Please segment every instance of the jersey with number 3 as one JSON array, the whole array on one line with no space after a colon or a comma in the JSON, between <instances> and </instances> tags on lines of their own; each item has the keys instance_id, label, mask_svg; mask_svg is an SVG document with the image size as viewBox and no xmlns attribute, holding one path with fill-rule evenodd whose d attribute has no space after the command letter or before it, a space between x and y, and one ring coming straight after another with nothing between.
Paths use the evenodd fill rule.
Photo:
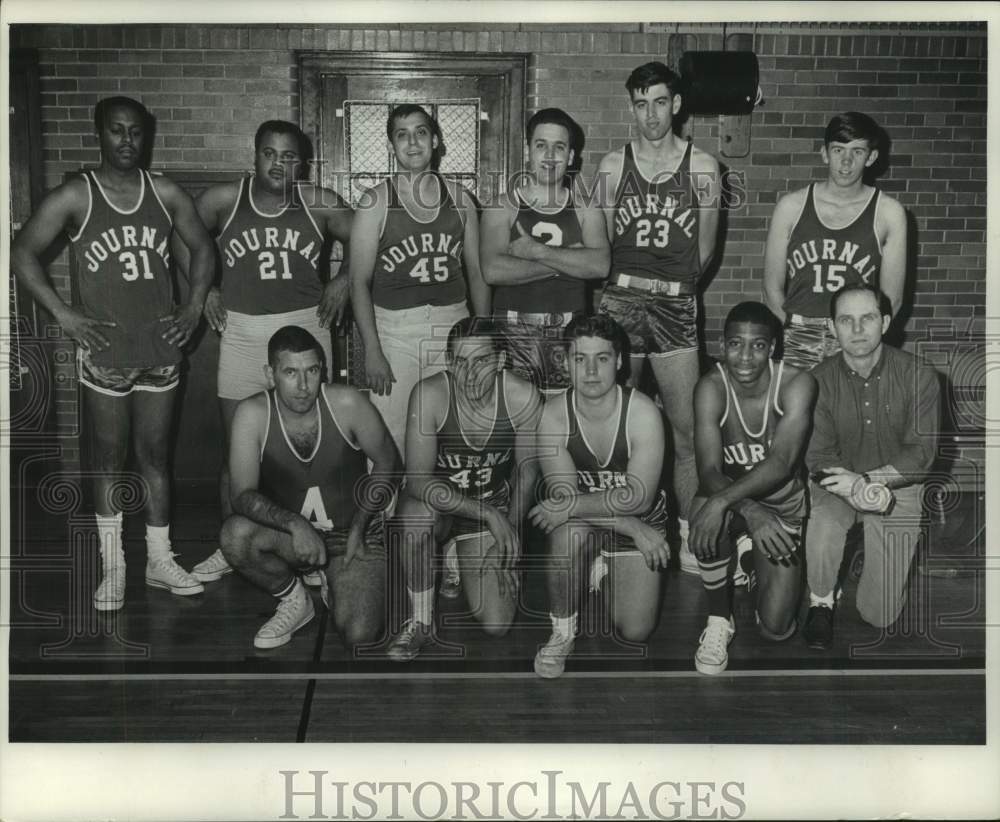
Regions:
<instances>
[{"instance_id":1,"label":"jersey with number 3","mask_svg":"<svg viewBox=\"0 0 1000 822\"><path fill-rule=\"evenodd\" d=\"M91 362L99 367L138 368L175 364L181 357L181 350L161 339L166 326L159 320L172 312L172 282L170 272L170 240L172 221L157 193L149 172L140 171L140 197L133 208L124 211L110 202L94 172L85 173L89 197L88 213L78 233L70 237L78 263L79 306L88 317L116 323L99 329L111 345L102 351L91 351Z\"/></svg>"},{"instance_id":2,"label":"jersey with number 3","mask_svg":"<svg viewBox=\"0 0 1000 822\"><path fill-rule=\"evenodd\" d=\"M847 284L868 283L877 287L882 253L875 226L880 192L874 188L867 203L851 224L838 229L829 228L818 215L814 200L814 184L810 184L800 213L789 238L786 256L786 296L783 308L786 313L813 318L828 318L832 294Z\"/></svg>"},{"instance_id":3,"label":"jersey with number 3","mask_svg":"<svg viewBox=\"0 0 1000 822\"><path fill-rule=\"evenodd\" d=\"M302 455L293 446L283 422L274 390L267 391L268 413L264 445L261 451L259 482L261 493L278 505L303 517L319 530L345 530L349 528L358 509L362 479L367 475L367 459L360 447L347 439L340 428L326 395L326 389L322 387L316 405L318 431L314 449L310 454Z\"/></svg>"},{"instance_id":4,"label":"jersey with number 3","mask_svg":"<svg viewBox=\"0 0 1000 822\"><path fill-rule=\"evenodd\" d=\"M226 308L243 314L260 315L283 313L317 306L321 297L322 285L317 271L323 244L323 236L296 188L291 202L272 215L261 211L253 201L252 184L254 179L251 175L241 180L236 204L218 238L222 269L221 297Z\"/></svg>"},{"instance_id":5,"label":"jersey with number 3","mask_svg":"<svg viewBox=\"0 0 1000 822\"><path fill-rule=\"evenodd\" d=\"M698 244L699 211L691 173L692 144L689 143L675 171L659 173L652 181L638 168L631 142L624 147L621 178L615 194L614 228L612 240L612 272L673 282L696 283L700 274L700 258Z\"/></svg>"},{"instance_id":6,"label":"jersey with number 3","mask_svg":"<svg viewBox=\"0 0 1000 822\"><path fill-rule=\"evenodd\" d=\"M506 509L509 504L511 478L515 461L514 455L516 432L508 411L505 398L505 370L497 376L494 394L495 400L492 428L484 444L480 448L472 445L462 427L456 404L456 391L451 372L445 372L449 392L448 411L437 433L436 474L464 496L477 499L499 508Z\"/></svg>"},{"instance_id":7,"label":"jersey with number 3","mask_svg":"<svg viewBox=\"0 0 1000 822\"><path fill-rule=\"evenodd\" d=\"M554 277L516 285L501 285L494 289L493 303L495 312L554 313L583 312L586 307L586 281L558 272ZM516 240L522 230L526 235L550 247L565 248L583 247L582 226L573 202L572 192L567 192L567 203L555 213L540 212L524 202L519 193L514 194L518 212L510 229L510 241Z\"/></svg>"},{"instance_id":8,"label":"jersey with number 3","mask_svg":"<svg viewBox=\"0 0 1000 822\"><path fill-rule=\"evenodd\" d=\"M372 298L375 305L385 309L398 310L425 305L442 306L465 302L466 286L463 271L464 218L461 211L457 208L443 179L435 174L439 187L439 205L434 218L425 222L414 218L400 200L394 180L389 179L387 208L377 250L372 291Z\"/></svg>"}]
</instances>

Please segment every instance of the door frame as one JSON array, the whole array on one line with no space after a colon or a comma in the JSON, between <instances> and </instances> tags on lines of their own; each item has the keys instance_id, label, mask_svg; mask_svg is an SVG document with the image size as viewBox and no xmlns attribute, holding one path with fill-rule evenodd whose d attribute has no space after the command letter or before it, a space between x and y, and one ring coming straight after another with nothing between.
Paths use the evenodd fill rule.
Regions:
<instances>
[{"instance_id":1,"label":"door frame","mask_svg":"<svg viewBox=\"0 0 1000 822\"><path fill-rule=\"evenodd\" d=\"M300 127L314 138L315 161L328 165L330 174L339 167L341 158L326 158L323 153L326 136L323 131L326 118L323 109L323 77L329 75L375 75L384 77L409 76L416 72L434 76L474 75L500 77L502 82L503 117L502 132L504 137L500 171L508 180L515 162L519 171L523 158L523 135L526 92L526 72L528 55L509 53L478 53L402 52L398 53L329 51L325 52L299 52L298 57Z\"/></svg>"}]
</instances>

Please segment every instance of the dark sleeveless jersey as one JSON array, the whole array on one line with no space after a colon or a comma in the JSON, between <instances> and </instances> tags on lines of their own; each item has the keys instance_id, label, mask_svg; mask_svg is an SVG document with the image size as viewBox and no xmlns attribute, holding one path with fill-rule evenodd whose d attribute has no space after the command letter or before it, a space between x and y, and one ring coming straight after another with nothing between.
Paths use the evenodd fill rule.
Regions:
<instances>
[{"instance_id":1,"label":"dark sleeveless jersey","mask_svg":"<svg viewBox=\"0 0 1000 822\"><path fill-rule=\"evenodd\" d=\"M360 448L346 439L337 422L322 387L316 404L319 414L317 443L312 454L305 459L295 451L286 434L274 391L268 391L268 420L264 446L261 453L260 492L283 508L300 514L319 530L348 529L358 508L359 483L367 473L367 457Z\"/></svg>"},{"instance_id":2,"label":"dark sleeveless jersey","mask_svg":"<svg viewBox=\"0 0 1000 822\"><path fill-rule=\"evenodd\" d=\"M780 361L776 373L773 361L769 360L770 382L764 406L763 419L758 425L754 420L755 432L750 430L743 416L739 401L728 380L724 366L720 363L716 364L721 374L726 395L726 406L720 424L723 446L723 473L735 482L767 457L776 427L783 413L779 403L779 395L784 363ZM804 517L806 505L806 490L801 474L797 472L781 486L757 501L775 511L782 518L792 522Z\"/></svg>"},{"instance_id":3,"label":"dark sleeveless jersey","mask_svg":"<svg viewBox=\"0 0 1000 822\"><path fill-rule=\"evenodd\" d=\"M586 304L586 281L558 272L555 277L543 280L515 285L501 285L494 288L493 304L495 312L552 313L584 312ZM567 202L558 212L549 214L537 211L523 201L519 194L515 193L518 211L510 230L510 240L515 240L519 236L518 225L528 235L549 246L561 248L579 247L583 246L582 226L574 205L572 193L567 190Z\"/></svg>"},{"instance_id":4,"label":"dark sleeveless jersey","mask_svg":"<svg viewBox=\"0 0 1000 822\"><path fill-rule=\"evenodd\" d=\"M463 270L464 219L461 211L457 208L443 179L436 175L439 187L440 202L436 216L426 223L414 218L400 201L393 178L387 181L388 195L387 210L377 250L372 291L373 303L382 308L396 310L425 305L442 306L464 302L467 293Z\"/></svg>"},{"instance_id":5,"label":"dark sleeveless jersey","mask_svg":"<svg viewBox=\"0 0 1000 822\"><path fill-rule=\"evenodd\" d=\"M323 287L318 274L318 265L323 244L323 236L296 187L292 202L273 215L259 211L252 199L253 174L241 180L236 204L218 238L222 269L222 295L225 308L246 314L259 315L289 312L316 306L319 302Z\"/></svg>"},{"instance_id":6,"label":"dark sleeveless jersey","mask_svg":"<svg viewBox=\"0 0 1000 822\"><path fill-rule=\"evenodd\" d=\"M696 283L700 274L698 240L699 212L690 170L692 143L688 145L677 169L671 174L659 174L654 182L645 177L638 167L631 143L625 146L621 178L615 193L615 221L612 242L612 275L619 273L667 281Z\"/></svg>"},{"instance_id":7,"label":"dark sleeveless jersey","mask_svg":"<svg viewBox=\"0 0 1000 822\"><path fill-rule=\"evenodd\" d=\"M462 495L477 499L505 510L509 505L512 476L515 463L515 448L516 432L507 408L505 396L506 371L498 374L494 393L495 405L492 431L481 449L470 445L459 419L454 381L450 372L445 372L449 393L448 412L437 433L437 451L436 474L450 484Z\"/></svg>"},{"instance_id":8,"label":"dark sleeveless jersey","mask_svg":"<svg viewBox=\"0 0 1000 822\"><path fill-rule=\"evenodd\" d=\"M570 388L565 393L566 412L569 425L566 447L573 461L577 477L577 490L583 492L599 492L615 488L627 488L630 451L628 440L628 429L631 403L635 389L617 386L619 411L616 423L616 432L610 455L605 462L601 462L589 445L581 428L577 414L574 389ZM650 509L639 518L658 528L666 522L666 501L664 492L660 489Z\"/></svg>"},{"instance_id":9,"label":"dark sleeveless jersey","mask_svg":"<svg viewBox=\"0 0 1000 822\"><path fill-rule=\"evenodd\" d=\"M79 307L88 317L116 322L116 327L101 327L100 331L109 341L110 347L102 351L91 350L91 360L96 367L135 368L176 364L181 358L180 349L165 342L161 336L168 326L159 319L171 313L173 306L169 245L173 222L158 196L148 171L140 171L140 195L137 203L131 210L121 210L108 201L93 171L83 175L87 183L90 204L82 228L71 239L79 263L78 276Z\"/></svg>"},{"instance_id":10,"label":"dark sleeveless jersey","mask_svg":"<svg viewBox=\"0 0 1000 822\"><path fill-rule=\"evenodd\" d=\"M876 233L875 224L880 192L874 189L868 203L853 222L840 229L829 228L820 219L814 203L814 184L810 184L802 209L790 235L786 255L786 294L783 308L786 312L813 318L829 317L831 295L845 285L867 283L878 286L878 275L882 258L881 246Z\"/></svg>"}]
</instances>

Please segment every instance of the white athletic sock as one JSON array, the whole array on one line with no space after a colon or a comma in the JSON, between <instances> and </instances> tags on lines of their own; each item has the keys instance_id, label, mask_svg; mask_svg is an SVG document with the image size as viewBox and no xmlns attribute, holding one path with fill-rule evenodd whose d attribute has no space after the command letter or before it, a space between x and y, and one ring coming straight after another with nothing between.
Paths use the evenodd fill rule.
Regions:
<instances>
[{"instance_id":1,"label":"white athletic sock","mask_svg":"<svg viewBox=\"0 0 1000 822\"><path fill-rule=\"evenodd\" d=\"M689 533L689 521L685 519L679 518L678 521L679 535L681 547L681 551L687 552L689 549L688 543Z\"/></svg>"},{"instance_id":2,"label":"white athletic sock","mask_svg":"<svg viewBox=\"0 0 1000 822\"><path fill-rule=\"evenodd\" d=\"M578 614L576 612L566 617L558 617L550 612L550 618L555 632L568 638L574 638L577 631L577 620Z\"/></svg>"},{"instance_id":3,"label":"white athletic sock","mask_svg":"<svg viewBox=\"0 0 1000 822\"><path fill-rule=\"evenodd\" d=\"M99 545L103 569L105 573L114 567L125 567L122 534L122 514L120 513L111 516L95 515L99 540Z\"/></svg>"},{"instance_id":4,"label":"white athletic sock","mask_svg":"<svg viewBox=\"0 0 1000 822\"><path fill-rule=\"evenodd\" d=\"M422 591L413 591L407 588L411 603L413 618L417 621L427 626L432 625L433 615L433 605L435 589L432 587Z\"/></svg>"},{"instance_id":5,"label":"white athletic sock","mask_svg":"<svg viewBox=\"0 0 1000 822\"><path fill-rule=\"evenodd\" d=\"M834 605L834 593L832 591L825 596L820 597L811 592L810 593L810 607L823 606L832 609Z\"/></svg>"},{"instance_id":6,"label":"white athletic sock","mask_svg":"<svg viewBox=\"0 0 1000 822\"><path fill-rule=\"evenodd\" d=\"M151 561L155 559L170 559L171 548L171 544L169 536L169 524L165 526L152 526L147 524L146 529L147 561Z\"/></svg>"}]
</instances>

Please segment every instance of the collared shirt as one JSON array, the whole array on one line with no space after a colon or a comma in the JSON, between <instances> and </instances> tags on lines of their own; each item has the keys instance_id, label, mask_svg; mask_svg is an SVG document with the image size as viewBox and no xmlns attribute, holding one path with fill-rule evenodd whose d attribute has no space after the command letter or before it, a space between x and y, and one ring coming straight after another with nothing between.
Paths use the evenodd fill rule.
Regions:
<instances>
[{"instance_id":1,"label":"collared shirt","mask_svg":"<svg viewBox=\"0 0 1000 822\"><path fill-rule=\"evenodd\" d=\"M837 465L860 474L890 464L911 483L922 481L936 456L936 437L940 422L940 388L935 369L920 364L913 355L883 343L879 360L867 378L850 369L842 353L826 359L811 371L819 387L812 434L806 456L806 464L811 472Z\"/></svg>"}]
</instances>

